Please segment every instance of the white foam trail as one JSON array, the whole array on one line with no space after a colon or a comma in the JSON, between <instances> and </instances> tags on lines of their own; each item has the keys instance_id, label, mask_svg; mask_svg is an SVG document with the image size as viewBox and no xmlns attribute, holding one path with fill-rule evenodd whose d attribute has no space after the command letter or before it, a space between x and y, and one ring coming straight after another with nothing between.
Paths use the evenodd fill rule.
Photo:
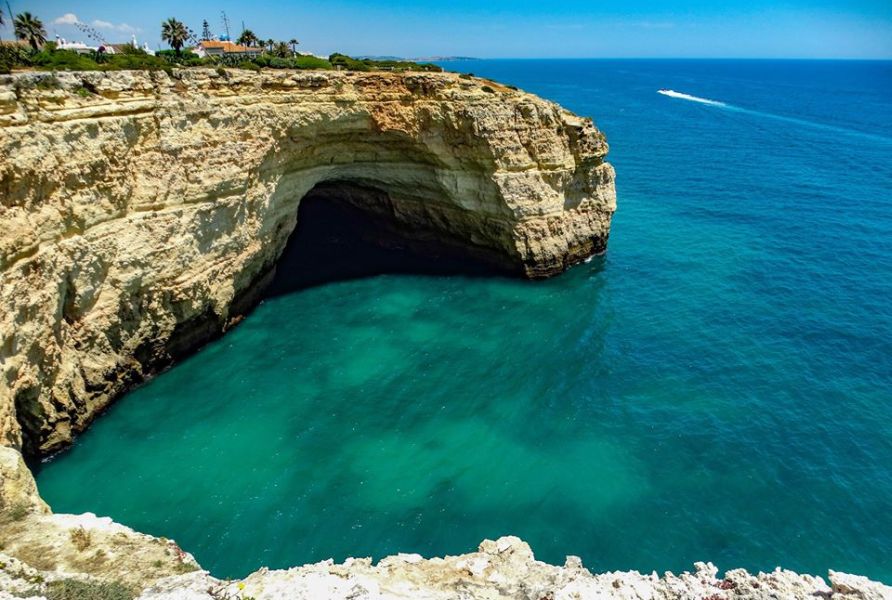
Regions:
<instances>
[{"instance_id":1,"label":"white foam trail","mask_svg":"<svg viewBox=\"0 0 892 600\"><path fill-rule=\"evenodd\" d=\"M887 144L892 143L892 138L878 134L869 133L838 126L792 117L748 109L718 101L699 97L667 89L659 89L658 93L665 96L709 105L722 107L729 111L754 116L772 119L823 130L857 137Z\"/></svg>"},{"instance_id":2,"label":"white foam trail","mask_svg":"<svg viewBox=\"0 0 892 600\"><path fill-rule=\"evenodd\" d=\"M727 106L725 103L718 101L699 97L683 93L668 89L659 89L658 93L665 96L685 100L716 106Z\"/></svg>"}]
</instances>

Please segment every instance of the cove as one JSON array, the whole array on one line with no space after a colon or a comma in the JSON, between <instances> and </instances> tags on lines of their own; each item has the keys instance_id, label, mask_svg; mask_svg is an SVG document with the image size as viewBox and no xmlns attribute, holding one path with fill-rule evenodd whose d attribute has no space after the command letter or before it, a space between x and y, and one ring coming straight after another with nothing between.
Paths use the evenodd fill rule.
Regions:
<instances>
[{"instance_id":1,"label":"cove","mask_svg":"<svg viewBox=\"0 0 892 600\"><path fill-rule=\"evenodd\" d=\"M598 118L610 138L620 183L620 203L607 256L545 282L526 282L490 275L422 272L413 265L283 285L227 335L120 400L66 453L39 468L39 490L57 512L96 511L145 532L174 538L217 576L238 576L264 565L283 567L328 558L410 552L430 555L464 552L485 537L519 534L546 560L560 562L565 554L579 554L590 569L685 570L695 559L754 569L787 568L816 573L832 567L889 581L892 528L886 505L892 492L891 297L889 146L661 97L655 91L666 87L767 112L795 114L832 125L888 135L888 86L883 64L865 67L860 78L834 64L638 61L474 62L465 69L508 81Z\"/></svg>"}]
</instances>

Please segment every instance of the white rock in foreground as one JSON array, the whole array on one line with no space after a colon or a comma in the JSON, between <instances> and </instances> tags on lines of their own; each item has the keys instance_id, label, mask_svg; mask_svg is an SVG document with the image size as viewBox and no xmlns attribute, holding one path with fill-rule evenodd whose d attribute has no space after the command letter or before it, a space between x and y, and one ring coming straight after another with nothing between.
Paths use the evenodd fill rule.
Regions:
<instances>
[{"instance_id":1,"label":"white rock in foreground","mask_svg":"<svg viewBox=\"0 0 892 600\"><path fill-rule=\"evenodd\" d=\"M238 582L221 582L202 572L167 578L143 592L141 600L209 600L223 598L252 598L256 600L326 599L341 600L406 599L442 600L451 599L491 599L556 600L587 599L660 600L678 599L719 600L735 598L762 599L784 599L881 600L892 599L892 588L860 577L830 571L831 587L821 578L778 569L773 572L752 575L741 569L728 572L724 578L717 578L718 569L711 564L697 563L694 573L655 575L644 575L637 572L589 573L577 557L569 557L562 568L535 560L531 548L517 537L503 537L496 541L484 540L477 553L425 560L413 555L399 555L386 558L373 566L370 559L349 559L341 565L328 561L292 569L271 571L263 569Z\"/></svg>"}]
</instances>

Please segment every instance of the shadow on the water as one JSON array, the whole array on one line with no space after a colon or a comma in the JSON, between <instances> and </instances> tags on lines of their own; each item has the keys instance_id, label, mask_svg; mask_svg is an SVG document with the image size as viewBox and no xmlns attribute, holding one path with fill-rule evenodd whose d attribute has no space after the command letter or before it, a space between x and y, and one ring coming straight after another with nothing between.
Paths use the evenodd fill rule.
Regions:
<instances>
[{"instance_id":1,"label":"shadow on the water","mask_svg":"<svg viewBox=\"0 0 892 600\"><path fill-rule=\"evenodd\" d=\"M504 271L471 257L459 255L453 249L426 244L423 252L419 252L411 241L400 237L380 219L346 202L323 195L310 194L301 201L297 226L277 264L275 277L263 296L270 298L325 284L391 274L482 277L507 277Z\"/></svg>"}]
</instances>

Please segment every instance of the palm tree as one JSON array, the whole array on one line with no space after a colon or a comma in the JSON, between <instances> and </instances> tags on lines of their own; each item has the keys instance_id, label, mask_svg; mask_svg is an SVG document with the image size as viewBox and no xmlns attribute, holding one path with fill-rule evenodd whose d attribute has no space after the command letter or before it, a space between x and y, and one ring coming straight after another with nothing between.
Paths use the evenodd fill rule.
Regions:
<instances>
[{"instance_id":1,"label":"palm tree","mask_svg":"<svg viewBox=\"0 0 892 600\"><path fill-rule=\"evenodd\" d=\"M296 54L296 46L299 45L299 41L297 39L293 38L291 39L290 39L288 43L291 47L293 55L294 54Z\"/></svg>"},{"instance_id":2,"label":"palm tree","mask_svg":"<svg viewBox=\"0 0 892 600\"><path fill-rule=\"evenodd\" d=\"M250 47L256 46L259 42L259 38L251 30L247 29L242 32L240 36L236 41L238 44Z\"/></svg>"},{"instance_id":3,"label":"palm tree","mask_svg":"<svg viewBox=\"0 0 892 600\"><path fill-rule=\"evenodd\" d=\"M276 42L271 49L271 54L281 58L286 58L291 57L292 53L287 43L283 42Z\"/></svg>"},{"instance_id":4,"label":"palm tree","mask_svg":"<svg viewBox=\"0 0 892 600\"><path fill-rule=\"evenodd\" d=\"M270 52L271 52L274 45L276 43L274 39L270 38L266 40L265 44Z\"/></svg>"},{"instance_id":5,"label":"palm tree","mask_svg":"<svg viewBox=\"0 0 892 600\"><path fill-rule=\"evenodd\" d=\"M162 23L161 38L169 44L174 50L178 57L185 42L190 36L189 32L184 24L174 18L170 18Z\"/></svg>"},{"instance_id":6,"label":"palm tree","mask_svg":"<svg viewBox=\"0 0 892 600\"><path fill-rule=\"evenodd\" d=\"M39 50L40 45L46 42L46 33L42 21L27 11L16 16L14 20L14 29L16 37L21 40L27 41L35 51Z\"/></svg>"}]
</instances>

